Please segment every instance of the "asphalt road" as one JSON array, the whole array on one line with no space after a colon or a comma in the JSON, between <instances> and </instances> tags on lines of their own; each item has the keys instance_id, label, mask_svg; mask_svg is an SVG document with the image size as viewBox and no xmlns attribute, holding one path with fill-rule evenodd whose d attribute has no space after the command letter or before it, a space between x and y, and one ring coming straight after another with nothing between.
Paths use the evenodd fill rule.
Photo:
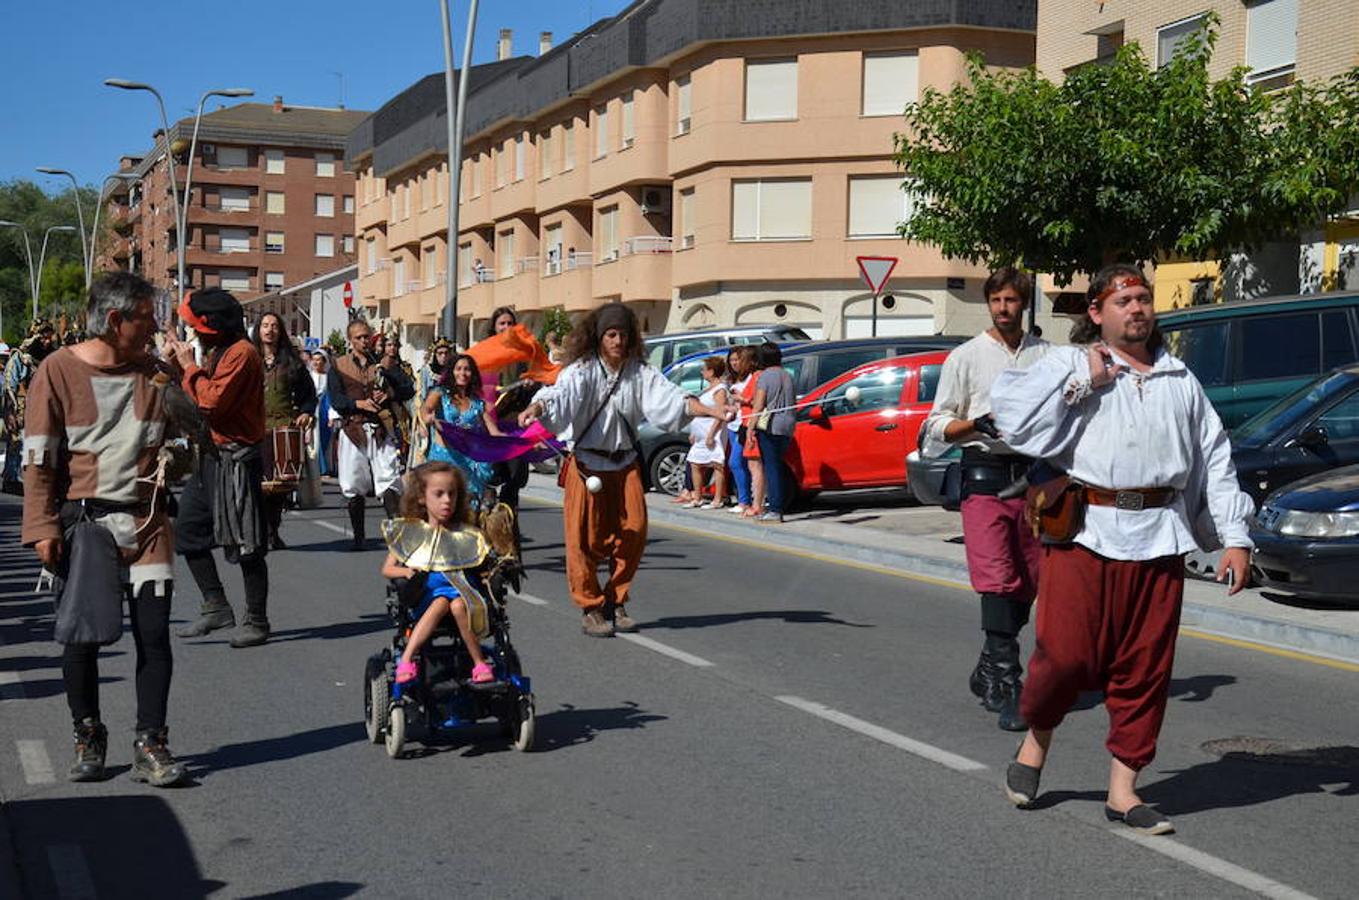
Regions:
<instances>
[{"instance_id":1,"label":"asphalt road","mask_svg":"<svg viewBox=\"0 0 1359 900\"><path fill-rule=\"evenodd\" d=\"M1020 813L1005 802L999 780L1017 741L975 704L965 685L979 643L974 600L959 589L674 530L654 529L632 609L644 628L638 640L584 638L564 587L559 509L534 505L524 511L530 601L511 601L514 638L537 693L539 749L517 754L489 727L394 762L364 738L361 701L363 661L388 640L377 552L341 553L343 513L331 495L329 508L289 516L284 534L295 548L271 556L273 640L261 649L231 650L222 634L177 643L170 744L195 773L192 787L159 791L131 782L132 654L130 637L106 651L102 678L114 776L103 784L67 785L70 736L48 603L29 594L36 567L16 542L15 502L0 500L0 790L25 889L31 897L396 897L439 893L498 897L887 896L1351 896L1359 875L1359 740L1354 671L1199 639L1181 639L1160 755L1143 779L1144 796L1176 819L1178 836L1138 842L1102 820L1104 714L1093 697L1064 724L1043 782L1042 809ZM175 603L177 620L190 619L199 599L186 574ZM239 604L239 575L225 566L228 587Z\"/></svg>"}]
</instances>

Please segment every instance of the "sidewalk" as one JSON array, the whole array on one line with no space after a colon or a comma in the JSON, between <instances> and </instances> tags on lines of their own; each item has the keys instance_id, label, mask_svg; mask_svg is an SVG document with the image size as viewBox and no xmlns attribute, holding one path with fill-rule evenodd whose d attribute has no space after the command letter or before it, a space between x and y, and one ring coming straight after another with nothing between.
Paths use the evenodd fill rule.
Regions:
<instances>
[{"instance_id":1,"label":"sidewalk","mask_svg":"<svg viewBox=\"0 0 1359 900\"><path fill-rule=\"evenodd\" d=\"M968 586L968 576L959 514L938 508L905 505L904 492L880 491L822 495L810 511L791 514L782 525L762 525L719 511L679 509L666 494L648 493L649 518L656 524L690 528L708 534L781 547L813 555L849 560ZM1187 579L1181 625L1198 631L1359 664L1359 611L1306 609L1272 601L1253 588L1229 598L1223 585ZM523 496L558 504L562 493L550 476L533 474Z\"/></svg>"}]
</instances>

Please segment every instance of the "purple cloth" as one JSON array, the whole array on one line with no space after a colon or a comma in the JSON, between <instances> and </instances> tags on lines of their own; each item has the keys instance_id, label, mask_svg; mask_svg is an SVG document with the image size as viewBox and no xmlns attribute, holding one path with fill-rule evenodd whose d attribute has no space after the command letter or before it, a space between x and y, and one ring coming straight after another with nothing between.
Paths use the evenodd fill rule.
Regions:
<instances>
[{"instance_id":1,"label":"purple cloth","mask_svg":"<svg viewBox=\"0 0 1359 900\"><path fill-rule=\"evenodd\" d=\"M438 423L440 435L448 447L480 462L497 463L520 457L529 462L535 462L547 459L562 451L562 445L539 422L521 430L507 422L499 423L504 436L497 436L458 427L441 419ZM546 443L548 447L539 447L539 443Z\"/></svg>"}]
</instances>

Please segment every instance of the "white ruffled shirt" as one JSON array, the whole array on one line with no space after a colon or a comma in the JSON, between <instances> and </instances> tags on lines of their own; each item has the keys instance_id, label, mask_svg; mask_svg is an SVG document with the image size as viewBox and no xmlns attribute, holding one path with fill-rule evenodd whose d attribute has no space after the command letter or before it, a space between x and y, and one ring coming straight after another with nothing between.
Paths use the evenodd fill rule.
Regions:
<instances>
[{"instance_id":1,"label":"white ruffled shirt","mask_svg":"<svg viewBox=\"0 0 1359 900\"><path fill-rule=\"evenodd\" d=\"M1012 351L1007 344L991 335L988 330L976 336L952 350L946 358L941 370L932 409L923 426L925 438L921 452L928 457L943 456L953 445L944 439L945 428L953 421L977 418L991 411L991 388L1002 372L1011 368L1027 368L1045 356L1051 344L1028 333L1023 334L1019 347ZM978 435L962 442L958 446L981 448L991 452L1006 453L1011 450L1000 441Z\"/></svg>"},{"instance_id":2,"label":"white ruffled shirt","mask_svg":"<svg viewBox=\"0 0 1359 900\"><path fill-rule=\"evenodd\" d=\"M1252 499L1239 488L1228 437L1197 379L1179 359L1161 350L1150 372L1122 371L1111 385L1091 391L1087 349L1082 346L1053 347L1043 360L1024 370L1007 370L997 379L991 393L991 412L1007 444L1019 453L1046 460L1082 483L1109 489L1172 487L1178 491L1170 506L1131 511L1105 506L1089 506L1076 542L1105 557L1122 560L1146 560L1220 546L1252 548L1246 520L1255 511ZM1117 362L1129 363L1111 350Z\"/></svg>"}]
</instances>

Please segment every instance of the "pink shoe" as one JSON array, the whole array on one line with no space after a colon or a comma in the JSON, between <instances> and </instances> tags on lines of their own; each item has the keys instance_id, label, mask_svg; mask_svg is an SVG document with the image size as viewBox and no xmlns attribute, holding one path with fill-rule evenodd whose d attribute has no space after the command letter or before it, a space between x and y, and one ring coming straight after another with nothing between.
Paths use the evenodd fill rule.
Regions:
<instances>
[{"instance_id":1,"label":"pink shoe","mask_svg":"<svg viewBox=\"0 0 1359 900\"><path fill-rule=\"evenodd\" d=\"M417 662L401 660L396 667L396 683L401 684L407 683L415 679L419 672Z\"/></svg>"},{"instance_id":2,"label":"pink shoe","mask_svg":"<svg viewBox=\"0 0 1359 900\"><path fill-rule=\"evenodd\" d=\"M477 684L482 684L492 682L496 680L494 672L491 666L487 663L482 663L474 666L471 675L471 682Z\"/></svg>"}]
</instances>

